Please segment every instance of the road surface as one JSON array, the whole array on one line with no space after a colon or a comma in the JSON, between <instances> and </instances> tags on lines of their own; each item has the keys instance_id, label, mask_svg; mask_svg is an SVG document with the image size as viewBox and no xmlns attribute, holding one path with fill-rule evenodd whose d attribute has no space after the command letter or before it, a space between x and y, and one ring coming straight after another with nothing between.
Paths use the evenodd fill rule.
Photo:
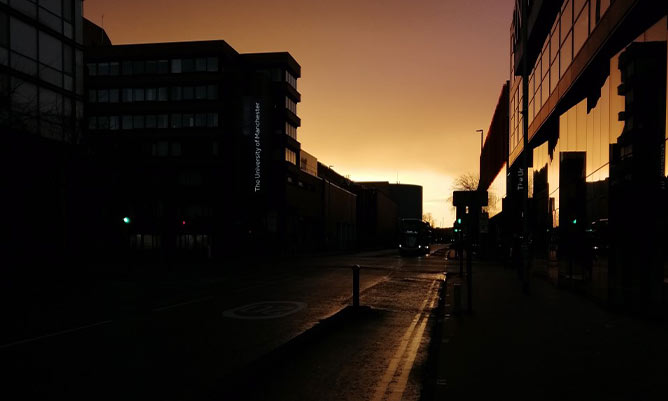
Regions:
<instances>
[{"instance_id":1,"label":"road surface","mask_svg":"<svg viewBox=\"0 0 668 401\"><path fill-rule=\"evenodd\" d=\"M250 267L241 262L220 266L220 273L205 276L145 278L139 282L115 284L110 292L118 304L108 303L96 313L90 304L85 315L76 318L52 319L54 324L33 324L7 331L0 346L4 399L52 399L56 398L190 400L210 399L417 400L422 395L433 316L442 282L445 260L439 255L400 258L395 250L350 255L307 257L272 265ZM351 304L352 268L356 264L360 265L361 309L345 308ZM73 323L64 328L63 321Z\"/></svg>"}]
</instances>

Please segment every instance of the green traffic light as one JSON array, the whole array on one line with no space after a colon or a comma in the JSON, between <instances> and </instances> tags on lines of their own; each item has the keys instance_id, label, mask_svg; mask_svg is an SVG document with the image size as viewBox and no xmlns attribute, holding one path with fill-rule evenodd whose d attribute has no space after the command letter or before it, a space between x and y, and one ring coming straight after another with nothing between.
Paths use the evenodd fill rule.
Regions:
<instances>
[{"instance_id":1,"label":"green traffic light","mask_svg":"<svg viewBox=\"0 0 668 401\"><path fill-rule=\"evenodd\" d=\"M131 220L130 218L126 216L126 217L123 218L123 222L126 224L130 224Z\"/></svg>"},{"instance_id":2,"label":"green traffic light","mask_svg":"<svg viewBox=\"0 0 668 401\"><path fill-rule=\"evenodd\" d=\"M462 220L461 222L461 218L458 218L457 221L458 224L461 224Z\"/></svg>"},{"instance_id":3,"label":"green traffic light","mask_svg":"<svg viewBox=\"0 0 668 401\"><path fill-rule=\"evenodd\" d=\"M572 223L575 224L577 223L577 219L573 219Z\"/></svg>"}]
</instances>

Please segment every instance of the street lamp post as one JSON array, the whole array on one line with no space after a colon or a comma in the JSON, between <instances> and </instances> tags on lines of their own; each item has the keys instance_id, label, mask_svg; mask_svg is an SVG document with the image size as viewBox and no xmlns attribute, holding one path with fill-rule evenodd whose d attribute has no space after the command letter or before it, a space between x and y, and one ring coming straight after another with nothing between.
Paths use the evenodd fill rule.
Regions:
<instances>
[{"instance_id":1,"label":"street lamp post","mask_svg":"<svg viewBox=\"0 0 668 401\"><path fill-rule=\"evenodd\" d=\"M478 132L481 134L481 148L480 146L481 150L481 154L482 156L483 144L483 131L484 133L483 129L479 129L475 131Z\"/></svg>"}]
</instances>

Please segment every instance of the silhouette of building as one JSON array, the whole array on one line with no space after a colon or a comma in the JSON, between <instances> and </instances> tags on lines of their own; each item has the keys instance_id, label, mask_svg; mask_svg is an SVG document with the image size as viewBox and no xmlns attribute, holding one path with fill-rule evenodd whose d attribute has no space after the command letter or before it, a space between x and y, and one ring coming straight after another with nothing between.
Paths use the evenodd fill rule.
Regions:
<instances>
[{"instance_id":1,"label":"silhouette of building","mask_svg":"<svg viewBox=\"0 0 668 401\"><path fill-rule=\"evenodd\" d=\"M522 177L528 177L530 238L534 271L543 272L559 283L584 292L601 301L613 305L624 305L652 313L666 309L668 266L665 249L666 237L666 71L668 24L665 3L645 0L568 0L548 2L518 2L511 30L508 171L508 183L502 212L520 210ZM529 149L523 149L523 118L527 119ZM522 153L528 151L529 172L522 171ZM526 41L521 40L523 28L527 31Z\"/></svg>"},{"instance_id":2,"label":"silhouette of building","mask_svg":"<svg viewBox=\"0 0 668 401\"><path fill-rule=\"evenodd\" d=\"M72 254L78 240L76 233L79 220L77 212L81 199L76 194L79 151L82 130L79 123L84 111L83 83L82 0L65 0L61 1L0 1L0 131L3 135L3 144L0 156L2 161L3 215L3 236L1 249L6 271L26 265L37 266L43 262L53 269L53 264Z\"/></svg>"},{"instance_id":3,"label":"silhouette of building","mask_svg":"<svg viewBox=\"0 0 668 401\"><path fill-rule=\"evenodd\" d=\"M488 191L488 204L483 214L483 221L487 216L488 222L487 227L483 227L480 233L481 254L497 258L502 258L506 256L510 245L507 233L514 232L509 228L510 222L517 220L516 212L514 220L511 211L503 207L503 200L506 193L508 150L508 133L509 121L508 106L509 81L505 82L503 86L489 127L484 142L480 158L480 177L478 190Z\"/></svg>"},{"instance_id":4,"label":"silhouette of building","mask_svg":"<svg viewBox=\"0 0 668 401\"><path fill-rule=\"evenodd\" d=\"M421 220L423 216L422 210L423 202L423 192L422 186L409 184L401 184L397 183L393 184L388 182L360 182L360 184L368 188L374 188L382 191L396 203L398 208L398 219L408 218Z\"/></svg>"},{"instance_id":5,"label":"silhouette of building","mask_svg":"<svg viewBox=\"0 0 668 401\"><path fill-rule=\"evenodd\" d=\"M239 54L223 40L169 43L112 45L102 29L88 22L86 39L87 139L102 175L96 197L107 206L99 211L100 232L98 248L114 244L113 249L168 258L199 255L207 259L231 251L248 251L255 247L265 247L268 254L294 248L294 221L301 217L294 208L294 200L316 196L312 185L306 184L308 174L300 169L300 145L296 137L300 122L296 108L301 96L296 88L301 66L287 53Z\"/></svg>"}]
</instances>

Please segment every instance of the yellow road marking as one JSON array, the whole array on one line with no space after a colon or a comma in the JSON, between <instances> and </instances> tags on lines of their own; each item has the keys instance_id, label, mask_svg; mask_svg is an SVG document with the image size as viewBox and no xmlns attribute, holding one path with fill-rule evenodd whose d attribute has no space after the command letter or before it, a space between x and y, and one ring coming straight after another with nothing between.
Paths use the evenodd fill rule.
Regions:
<instances>
[{"instance_id":1,"label":"yellow road marking","mask_svg":"<svg viewBox=\"0 0 668 401\"><path fill-rule=\"evenodd\" d=\"M431 284L427 293L428 295L422 303L420 307L420 311L413 319L410 325L404 335L397 350L391 360L382 378L376 388L372 401L381 401L386 393L391 382L395 374L401 360L409 344L411 337L415 330L418 323L424 314L427 304L433 296L430 296L437 281L431 282ZM419 337L421 339L427 319L423 319L423 323L418 330L420 333ZM435 297L430 304L433 305ZM413 356L413 361L415 357ZM403 394L403 389L401 391Z\"/></svg>"}]
</instances>

